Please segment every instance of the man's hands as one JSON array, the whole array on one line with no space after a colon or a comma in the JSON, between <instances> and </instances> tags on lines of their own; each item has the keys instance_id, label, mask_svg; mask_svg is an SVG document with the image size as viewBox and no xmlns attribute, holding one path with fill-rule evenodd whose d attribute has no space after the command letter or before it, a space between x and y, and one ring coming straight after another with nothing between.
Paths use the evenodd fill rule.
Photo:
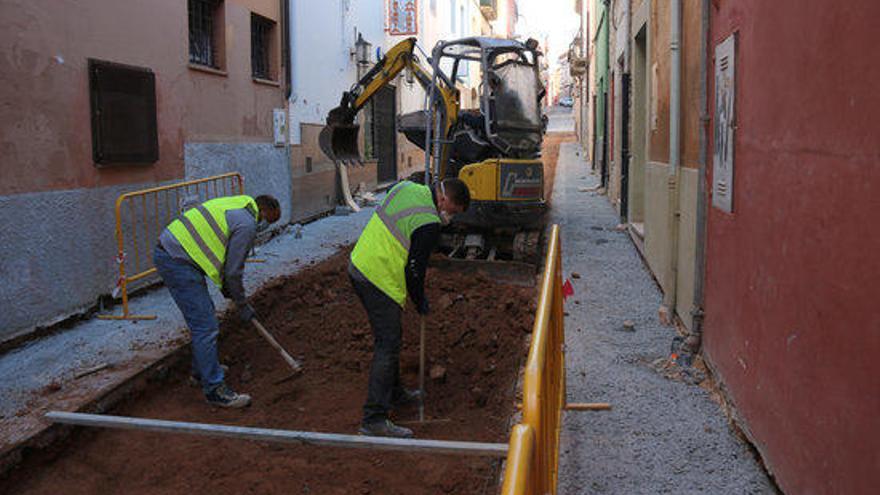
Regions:
<instances>
[{"instance_id":1,"label":"man's hands","mask_svg":"<svg viewBox=\"0 0 880 495\"><path fill-rule=\"evenodd\" d=\"M238 313L240 321L244 323L248 323L252 320L256 318L256 312L250 304L245 304L238 308Z\"/></svg>"},{"instance_id":2,"label":"man's hands","mask_svg":"<svg viewBox=\"0 0 880 495\"><path fill-rule=\"evenodd\" d=\"M423 316L428 314L430 310L429 308L429 304L427 298L423 298L421 302L417 305L417 311L420 315L424 315Z\"/></svg>"}]
</instances>

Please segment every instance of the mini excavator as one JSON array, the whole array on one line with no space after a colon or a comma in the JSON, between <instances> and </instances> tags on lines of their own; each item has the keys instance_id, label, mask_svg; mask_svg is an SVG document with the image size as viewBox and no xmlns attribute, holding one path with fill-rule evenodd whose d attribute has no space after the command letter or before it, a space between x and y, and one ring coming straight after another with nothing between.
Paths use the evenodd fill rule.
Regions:
<instances>
[{"instance_id":1,"label":"mini excavator","mask_svg":"<svg viewBox=\"0 0 880 495\"><path fill-rule=\"evenodd\" d=\"M358 143L359 125L355 123L356 116L377 92L404 71L408 81L416 80L426 93L426 109L398 116L397 129L411 142L425 151L425 171L414 174L409 179L427 183L456 176L468 185L471 196L471 207L454 218L443 230L441 250L453 258L476 260L509 260L533 263L537 261L546 214L543 169L540 153L546 122L540 107L545 91L540 81L538 43L483 37L470 37L437 44L423 66L416 53L416 38L408 38L395 45L348 91L343 93L340 105L329 112L319 138L321 150L338 165L349 166L362 163ZM480 64L479 109L460 109L460 92L455 84L464 64Z\"/></svg>"}]
</instances>

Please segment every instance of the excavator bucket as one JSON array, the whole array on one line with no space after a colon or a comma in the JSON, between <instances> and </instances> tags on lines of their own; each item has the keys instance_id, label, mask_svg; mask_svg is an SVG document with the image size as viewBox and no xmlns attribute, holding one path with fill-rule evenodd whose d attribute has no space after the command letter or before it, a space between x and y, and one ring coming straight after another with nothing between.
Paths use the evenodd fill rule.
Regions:
<instances>
[{"instance_id":1,"label":"excavator bucket","mask_svg":"<svg viewBox=\"0 0 880 495\"><path fill-rule=\"evenodd\" d=\"M358 142L359 125L346 123L328 123L322 130L319 135L319 145L325 155L336 163L341 163L346 165L363 164L359 151Z\"/></svg>"}]
</instances>

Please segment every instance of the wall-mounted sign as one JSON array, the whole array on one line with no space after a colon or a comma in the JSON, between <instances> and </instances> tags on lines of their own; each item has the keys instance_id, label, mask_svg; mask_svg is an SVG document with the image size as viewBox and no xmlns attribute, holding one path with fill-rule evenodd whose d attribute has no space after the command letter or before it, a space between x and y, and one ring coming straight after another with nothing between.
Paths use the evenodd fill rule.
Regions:
<instances>
[{"instance_id":1,"label":"wall-mounted sign","mask_svg":"<svg viewBox=\"0 0 880 495\"><path fill-rule=\"evenodd\" d=\"M418 34L418 24L417 20L418 12L418 0L388 0L389 10L388 24L389 26L388 30L390 35L405 35L409 36Z\"/></svg>"},{"instance_id":2,"label":"wall-mounted sign","mask_svg":"<svg viewBox=\"0 0 880 495\"><path fill-rule=\"evenodd\" d=\"M734 177L734 149L736 125L735 102L735 69L736 35L734 33L715 47L715 109L714 128L713 181L712 202L713 206L728 213L733 213Z\"/></svg>"}]
</instances>

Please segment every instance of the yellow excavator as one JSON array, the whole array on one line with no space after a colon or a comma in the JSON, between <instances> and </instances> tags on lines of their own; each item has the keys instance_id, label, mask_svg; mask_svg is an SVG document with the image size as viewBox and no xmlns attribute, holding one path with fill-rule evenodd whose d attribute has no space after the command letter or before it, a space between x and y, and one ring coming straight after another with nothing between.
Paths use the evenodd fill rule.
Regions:
<instances>
[{"instance_id":1,"label":"yellow excavator","mask_svg":"<svg viewBox=\"0 0 880 495\"><path fill-rule=\"evenodd\" d=\"M469 210L456 216L443 232L441 249L451 257L478 260L510 260L532 262L537 260L547 207L544 198L544 181L540 150L546 123L541 104L545 91L540 81L538 43L483 37L471 37L437 44L423 66L416 52L416 38L408 38L395 45L348 91L343 93L340 105L330 111L319 139L320 148L334 163L350 165L362 163L358 143L359 126L355 122L356 115L378 91L404 71L408 81L416 80L426 92L426 109L398 116L397 129L425 152L425 171L412 178L427 183L449 177L458 177L469 186L472 201ZM480 69L478 75L469 70L471 77L479 76L479 109L460 109L460 93L455 84L467 64L472 68L477 63Z\"/></svg>"}]
</instances>

